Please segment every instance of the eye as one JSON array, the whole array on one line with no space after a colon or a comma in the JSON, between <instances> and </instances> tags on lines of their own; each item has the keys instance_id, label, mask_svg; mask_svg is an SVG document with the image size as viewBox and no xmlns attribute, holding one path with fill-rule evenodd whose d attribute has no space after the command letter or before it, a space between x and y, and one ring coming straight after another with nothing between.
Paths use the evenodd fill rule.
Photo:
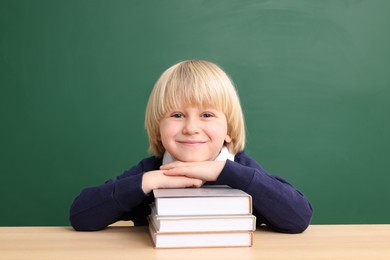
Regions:
<instances>
[{"instance_id":1,"label":"eye","mask_svg":"<svg viewBox=\"0 0 390 260\"><path fill-rule=\"evenodd\" d=\"M176 113L172 113L171 116L173 118L183 118L184 117L182 113L178 112L174 112Z\"/></svg>"},{"instance_id":2,"label":"eye","mask_svg":"<svg viewBox=\"0 0 390 260\"><path fill-rule=\"evenodd\" d=\"M210 118L214 116L212 113L208 112L204 112L204 114L203 112L201 116L204 118Z\"/></svg>"}]
</instances>

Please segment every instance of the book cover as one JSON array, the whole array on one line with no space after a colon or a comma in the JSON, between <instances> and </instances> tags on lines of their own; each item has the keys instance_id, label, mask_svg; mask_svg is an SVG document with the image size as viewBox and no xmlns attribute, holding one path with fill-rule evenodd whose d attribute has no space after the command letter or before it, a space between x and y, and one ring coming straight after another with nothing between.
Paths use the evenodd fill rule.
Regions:
<instances>
[{"instance_id":1,"label":"book cover","mask_svg":"<svg viewBox=\"0 0 390 260\"><path fill-rule=\"evenodd\" d=\"M242 196L246 197L250 195L243 191L238 189L234 189L229 186L225 185L205 185L199 188L181 188L161 189L157 189L153 190L155 198L161 198L182 197L184 198L189 197L231 197Z\"/></svg>"},{"instance_id":2,"label":"book cover","mask_svg":"<svg viewBox=\"0 0 390 260\"><path fill-rule=\"evenodd\" d=\"M185 232L171 233L157 232L151 222L149 225L149 233L155 248L193 248L216 247L249 247L253 245L253 231L229 232Z\"/></svg>"},{"instance_id":3,"label":"book cover","mask_svg":"<svg viewBox=\"0 0 390 260\"><path fill-rule=\"evenodd\" d=\"M227 215L252 214L252 200L250 195L239 189L233 189L228 186L204 186L200 188L159 189L153 190L157 214L161 216L168 215Z\"/></svg>"},{"instance_id":4,"label":"book cover","mask_svg":"<svg viewBox=\"0 0 390 260\"><path fill-rule=\"evenodd\" d=\"M159 232L201 232L224 231L254 231L256 228L256 218L253 214L239 215L209 215L187 216L189 215L181 216L161 216L156 214L156 210L154 205L151 205L152 212L149 217L155 228Z\"/></svg>"}]
</instances>

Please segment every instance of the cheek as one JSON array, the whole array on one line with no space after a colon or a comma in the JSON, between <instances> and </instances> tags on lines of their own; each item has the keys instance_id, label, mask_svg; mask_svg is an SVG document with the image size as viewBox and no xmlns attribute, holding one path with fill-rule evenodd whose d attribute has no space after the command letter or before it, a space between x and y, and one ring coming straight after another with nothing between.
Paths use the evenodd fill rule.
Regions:
<instances>
[{"instance_id":1,"label":"cheek","mask_svg":"<svg viewBox=\"0 0 390 260\"><path fill-rule=\"evenodd\" d=\"M227 125L225 124L216 124L209 128L209 132L216 138L221 139L225 139L225 138L227 134Z\"/></svg>"},{"instance_id":2,"label":"cheek","mask_svg":"<svg viewBox=\"0 0 390 260\"><path fill-rule=\"evenodd\" d=\"M166 134L167 130L165 126L165 124L161 123L160 124L159 132L160 136L160 141L164 141L165 138L167 134L167 132Z\"/></svg>"},{"instance_id":3,"label":"cheek","mask_svg":"<svg viewBox=\"0 0 390 260\"><path fill-rule=\"evenodd\" d=\"M163 141L169 139L173 137L177 131L176 132L176 128L174 124L165 123L161 123L160 126L160 137L161 141Z\"/></svg>"}]
</instances>

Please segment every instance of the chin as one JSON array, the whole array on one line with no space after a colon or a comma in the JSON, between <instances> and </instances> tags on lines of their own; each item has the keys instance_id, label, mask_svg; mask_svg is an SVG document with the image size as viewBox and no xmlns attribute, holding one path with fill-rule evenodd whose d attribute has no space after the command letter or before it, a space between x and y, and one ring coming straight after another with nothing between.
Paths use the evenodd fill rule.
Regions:
<instances>
[{"instance_id":1,"label":"chin","mask_svg":"<svg viewBox=\"0 0 390 260\"><path fill-rule=\"evenodd\" d=\"M207 160L201 159L190 159L192 158L188 159L186 158L184 159L179 159L179 161L184 162L200 162L205 161Z\"/></svg>"},{"instance_id":2,"label":"chin","mask_svg":"<svg viewBox=\"0 0 390 260\"><path fill-rule=\"evenodd\" d=\"M177 160L183 162L197 162L208 161L209 159L203 157L195 156L178 156Z\"/></svg>"}]
</instances>

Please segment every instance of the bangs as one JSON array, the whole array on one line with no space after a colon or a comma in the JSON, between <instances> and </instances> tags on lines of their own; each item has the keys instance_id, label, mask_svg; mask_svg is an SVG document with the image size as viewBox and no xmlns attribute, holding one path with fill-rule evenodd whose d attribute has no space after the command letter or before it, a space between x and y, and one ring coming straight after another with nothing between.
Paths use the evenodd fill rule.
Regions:
<instances>
[{"instance_id":1,"label":"bangs","mask_svg":"<svg viewBox=\"0 0 390 260\"><path fill-rule=\"evenodd\" d=\"M189 107L211 108L223 111L223 104L227 103L223 98L223 96L216 92L214 88L204 84L184 82L176 82L167 87L163 94L164 97L162 98L161 111L164 115L169 112L174 110L182 106Z\"/></svg>"},{"instance_id":2,"label":"bangs","mask_svg":"<svg viewBox=\"0 0 390 260\"><path fill-rule=\"evenodd\" d=\"M223 85L227 82L231 83L229 78L219 68L213 67L202 68L197 63L196 66L191 66L191 64L185 64L188 66L179 66L174 68L166 82L160 92L161 96L159 100L161 102L159 110L163 115L181 106L189 106L207 108L211 108L226 112L226 104L232 103L227 99L230 95L226 93L228 88Z\"/></svg>"}]
</instances>

